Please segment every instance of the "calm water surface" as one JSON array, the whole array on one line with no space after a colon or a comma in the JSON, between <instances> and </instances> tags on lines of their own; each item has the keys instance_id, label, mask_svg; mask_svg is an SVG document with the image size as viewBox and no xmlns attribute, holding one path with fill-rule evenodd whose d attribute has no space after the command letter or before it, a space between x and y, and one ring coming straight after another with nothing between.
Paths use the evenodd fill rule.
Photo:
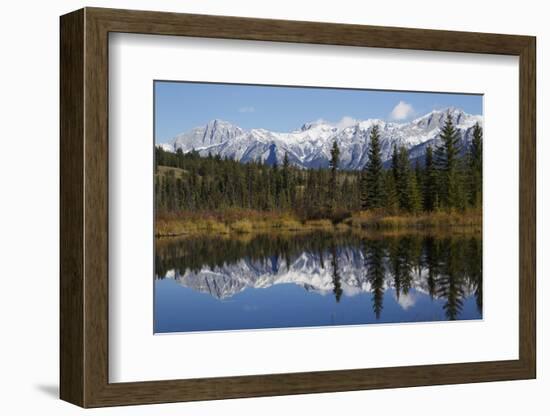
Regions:
<instances>
[{"instance_id":1,"label":"calm water surface","mask_svg":"<svg viewBox=\"0 0 550 416\"><path fill-rule=\"evenodd\" d=\"M161 239L156 241L155 272L155 333L316 326L482 319L482 246L480 237L450 237L442 238L414 235L374 238L338 233L315 233L306 235L259 235L228 239L214 238Z\"/></svg>"}]
</instances>

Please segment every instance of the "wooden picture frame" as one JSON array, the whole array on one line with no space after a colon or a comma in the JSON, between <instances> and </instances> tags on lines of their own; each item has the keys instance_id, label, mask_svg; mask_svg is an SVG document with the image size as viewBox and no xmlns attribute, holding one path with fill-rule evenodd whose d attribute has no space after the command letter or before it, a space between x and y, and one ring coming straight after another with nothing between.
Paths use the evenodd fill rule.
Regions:
<instances>
[{"instance_id":1,"label":"wooden picture frame","mask_svg":"<svg viewBox=\"0 0 550 416\"><path fill-rule=\"evenodd\" d=\"M86 8L62 16L60 21L61 39L60 48L61 82L60 101L61 159L60 182L61 189L60 304L60 395L62 399L83 407L93 407L327 392L536 378L536 291L535 287L536 219L535 133L536 129L536 41L534 37L524 36L337 24L92 8ZM520 69L519 114L520 125L519 246L519 359L515 360L281 374L123 383L110 383L108 377L108 134L108 36L111 32L321 44L508 55L518 56Z\"/></svg>"}]
</instances>

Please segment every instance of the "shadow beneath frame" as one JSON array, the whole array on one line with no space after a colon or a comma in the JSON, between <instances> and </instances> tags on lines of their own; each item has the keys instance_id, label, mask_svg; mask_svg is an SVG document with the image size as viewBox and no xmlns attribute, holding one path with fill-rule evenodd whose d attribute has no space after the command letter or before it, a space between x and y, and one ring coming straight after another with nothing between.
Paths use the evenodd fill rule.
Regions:
<instances>
[{"instance_id":1,"label":"shadow beneath frame","mask_svg":"<svg viewBox=\"0 0 550 416\"><path fill-rule=\"evenodd\" d=\"M49 384L51 385L45 384L35 385L36 390L37 390L46 395L52 398L58 399L59 397L59 386L57 385Z\"/></svg>"}]
</instances>

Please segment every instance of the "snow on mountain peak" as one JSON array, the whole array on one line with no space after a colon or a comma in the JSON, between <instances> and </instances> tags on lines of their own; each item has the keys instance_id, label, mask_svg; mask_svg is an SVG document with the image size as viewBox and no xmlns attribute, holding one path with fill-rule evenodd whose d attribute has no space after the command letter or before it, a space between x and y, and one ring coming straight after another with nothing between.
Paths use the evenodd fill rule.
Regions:
<instances>
[{"instance_id":1,"label":"snow on mountain peak","mask_svg":"<svg viewBox=\"0 0 550 416\"><path fill-rule=\"evenodd\" d=\"M304 123L297 132L300 131L305 131L313 129L319 127L327 127L332 128L333 126L329 123L322 119Z\"/></svg>"},{"instance_id":2,"label":"snow on mountain peak","mask_svg":"<svg viewBox=\"0 0 550 416\"><path fill-rule=\"evenodd\" d=\"M449 107L447 108L438 110L434 110L425 115L418 118L412 121L412 124L416 125L422 128L432 129L433 128L440 128L445 122L449 114L454 125L459 128L475 124L476 121L481 123L482 119L481 116L472 115L465 113L462 109L455 107Z\"/></svg>"},{"instance_id":3,"label":"snow on mountain peak","mask_svg":"<svg viewBox=\"0 0 550 416\"><path fill-rule=\"evenodd\" d=\"M337 142L340 148L340 169L361 169L366 162L370 131L374 125L379 125L382 156L384 161L389 160L394 145L407 147L412 159L423 155L427 146L437 144L439 140L439 133L449 113L465 144L471 139L473 126L477 123L482 124L482 116L467 114L461 108L451 107L444 109L434 110L409 122L403 123L388 122L378 119L356 120L350 117L345 117L337 123L331 123L321 119L305 123L296 131L284 133L261 129L245 130L229 122L218 119L211 120L204 126L195 128L176 136L170 143L161 145L164 149L173 151L180 148L185 152L198 151L200 155L217 154L245 163L260 160L270 163L281 162L286 154L292 164L304 168L312 168L327 167L333 142Z\"/></svg>"},{"instance_id":4,"label":"snow on mountain peak","mask_svg":"<svg viewBox=\"0 0 550 416\"><path fill-rule=\"evenodd\" d=\"M343 130L349 128L355 128L361 121L348 116L346 116L337 122L330 122L323 119L319 119L311 122L304 123L298 131L305 131L315 129L332 130L334 131L339 130Z\"/></svg>"}]
</instances>

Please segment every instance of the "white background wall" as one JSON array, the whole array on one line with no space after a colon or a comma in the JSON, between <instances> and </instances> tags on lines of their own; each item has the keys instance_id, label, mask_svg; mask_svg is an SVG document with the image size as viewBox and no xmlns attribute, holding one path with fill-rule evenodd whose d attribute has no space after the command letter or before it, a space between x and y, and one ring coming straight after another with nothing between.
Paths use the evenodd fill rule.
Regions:
<instances>
[{"instance_id":1,"label":"white background wall","mask_svg":"<svg viewBox=\"0 0 550 416\"><path fill-rule=\"evenodd\" d=\"M550 365L544 351L548 338L548 328L543 332L548 310L544 303L550 301L545 280L549 265L543 251L550 236L550 228L541 213L549 208L548 192L543 191L543 183L547 182L550 170L542 165L550 162L550 145L544 140L543 121L547 113L544 104L550 100L547 59L550 55L550 28L544 2L534 0L487 2L464 0L458 2L393 0L371 2L346 0L328 1L267 0L261 1L232 0L223 2L212 0L175 1L163 0L80 1L58 0L33 2L21 0L15 2L4 2L0 16L0 187L2 198L0 204L0 277L3 286L0 297L1 334L0 351L0 409L3 414L44 414L69 415L84 412L78 408L58 400L58 214L59 170L58 123L59 53L58 16L84 6L95 6L317 21L537 35L538 59L538 306L539 356L537 380L330 394L324 394L90 410L87 414L174 415L251 414L271 415L308 413L321 415L354 414L463 415L467 414L546 415L549 411Z\"/></svg>"}]
</instances>

